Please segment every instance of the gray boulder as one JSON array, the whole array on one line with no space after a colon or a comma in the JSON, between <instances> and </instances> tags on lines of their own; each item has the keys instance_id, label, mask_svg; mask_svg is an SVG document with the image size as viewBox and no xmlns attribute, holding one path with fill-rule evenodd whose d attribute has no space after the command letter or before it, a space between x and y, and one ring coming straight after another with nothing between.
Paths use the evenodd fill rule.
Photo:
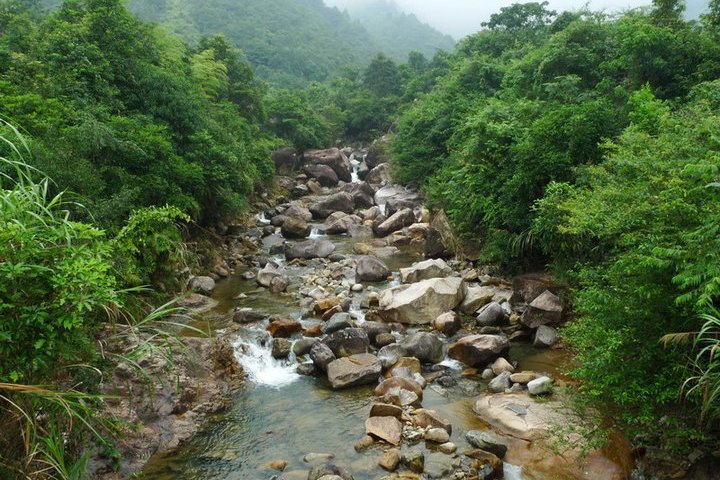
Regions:
<instances>
[{"instance_id":1,"label":"gray boulder","mask_svg":"<svg viewBox=\"0 0 720 480\"><path fill-rule=\"evenodd\" d=\"M558 339L558 334L556 329L552 327L544 325L542 325L536 330L533 343L534 347L543 348L547 348L551 347L557 343Z\"/></svg>"},{"instance_id":2,"label":"gray boulder","mask_svg":"<svg viewBox=\"0 0 720 480\"><path fill-rule=\"evenodd\" d=\"M455 309L463 300L466 290L464 281L456 276L447 278L435 278L408 285L403 285L383 291L379 299L379 315L387 322L395 322L407 324L432 324L439 315Z\"/></svg>"},{"instance_id":3,"label":"gray boulder","mask_svg":"<svg viewBox=\"0 0 720 480\"><path fill-rule=\"evenodd\" d=\"M354 209L354 202L352 197L346 192L340 192L338 193L318 198L316 202L310 206L309 210L310 210L314 218L325 219L335 212L343 212L349 214L353 213Z\"/></svg>"},{"instance_id":4,"label":"gray boulder","mask_svg":"<svg viewBox=\"0 0 720 480\"><path fill-rule=\"evenodd\" d=\"M404 209L395 213L386 220L374 227L374 233L379 237L385 237L394 232L400 230L413 224L417 221L413 210L409 209Z\"/></svg>"},{"instance_id":5,"label":"gray boulder","mask_svg":"<svg viewBox=\"0 0 720 480\"><path fill-rule=\"evenodd\" d=\"M285 251L285 255L288 260L299 258L300 259L326 258L334 252L336 247L333 243L327 240L315 239L311 239L301 243L289 245L287 245Z\"/></svg>"},{"instance_id":6,"label":"gray boulder","mask_svg":"<svg viewBox=\"0 0 720 480\"><path fill-rule=\"evenodd\" d=\"M322 334L329 334L348 328L352 327L350 316L348 313L341 312L333 315L327 322L323 324L322 329Z\"/></svg>"},{"instance_id":7,"label":"gray boulder","mask_svg":"<svg viewBox=\"0 0 720 480\"><path fill-rule=\"evenodd\" d=\"M439 363L445 358L444 345L442 341L434 334L427 332L417 332L404 339L400 344L407 352L406 356L411 356L416 358L425 363Z\"/></svg>"},{"instance_id":8,"label":"gray boulder","mask_svg":"<svg viewBox=\"0 0 720 480\"><path fill-rule=\"evenodd\" d=\"M457 342L449 347L449 356L472 367L481 367L485 365L506 353L509 349L509 342L506 336L499 335L471 335L462 338Z\"/></svg>"},{"instance_id":9,"label":"gray boulder","mask_svg":"<svg viewBox=\"0 0 720 480\"><path fill-rule=\"evenodd\" d=\"M331 349L324 343L318 342L311 347L310 352L310 357L313 362L318 369L323 372L327 371L327 366L333 361L337 359Z\"/></svg>"},{"instance_id":10,"label":"gray boulder","mask_svg":"<svg viewBox=\"0 0 720 480\"><path fill-rule=\"evenodd\" d=\"M402 283L415 283L424 280L447 277L451 276L453 272L451 268L447 265L445 261L441 259L429 259L415 264L410 267L400 269L400 275Z\"/></svg>"},{"instance_id":11,"label":"gray boulder","mask_svg":"<svg viewBox=\"0 0 720 480\"><path fill-rule=\"evenodd\" d=\"M501 305L496 302L491 302L480 309L477 316L477 325L482 327L489 326L496 326L502 323L505 318L505 312Z\"/></svg>"},{"instance_id":12,"label":"gray boulder","mask_svg":"<svg viewBox=\"0 0 720 480\"><path fill-rule=\"evenodd\" d=\"M491 392L497 393L501 393L510 388L510 378L511 372L503 372L490 381L488 387Z\"/></svg>"},{"instance_id":13,"label":"gray boulder","mask_svg":"<svg viewBox=\"0 0 720 480\"><path fill-rule=\"evenodd\" d=\"M371 169L368 173L365 179L368 183L373 184L386 184L391 182L390 166L386 162Z\"/></svg>"},{"instance_id":14,"label":"gray boulder","mask_svg":"<svg viewBox=\"0 0 720 480\"><path fill-rule=\"evenodd\" d=\"M306 165L303 170L307 176L318 181L321 186L328 187L334 187L339 183L339 179L336 173L328 165Z\"/></svg>"},{"instance_id":15,"label":"gray boulder","mask_svg":"<svg viewBox=\"0 0 720 480\"><path fill-rule=\"evenodd\" d=\"M355 275L355 280L357 283L366 282L377 282L386 280L391 273L388 267L381 260L374 256L360 256L357 260Z\"/></svg>"},{"instance_id":16,"label":"gray boulder","mask_svg":"<svg viewBox=\"0 0 720 480\"><path fill-rule=\"evenodd\" d=\"M339 148L332 148L324 150L312 150L306 151L303 155L305 162L313 165L326 166L332 169L339 179L346 182L350 182L352 178L352 166L346 155Z\"/></svg>"},{"instance_id":17,"label":"gray boulder","mask_svg":"<svg viewBox=\"0 0 720 480\"><path fill-rule=\"evenodd\" d=\"M346 357L367 352L370 344L367 333L362 328L346 328L332 333L323 338L321 342L329 347L330 349L337 358Z\"/></svg>"},{"instance_id":18,"label":"gray boulder","mask_svg":"<svg viewBox=\"0 0 720 480\"><path fill-rule=\"evenodd\" d=\"M563 316L563 305L561 299L548 290L545 290L542 294L532 301L523 314L521 321L524 325L530 328L537 328L542 325L557 324L562 322Z\"/></svg>"},{"instance_id":19,"label":"gray boulder","mask_svg":"<svg viewBox=\"0 0 720 480\"><path fill-rule=\"evenodd\" d=\"M338 359L330 363L327 367L328 379L334 389L340 389L376 383L382 371L381 363L376 356L366 353L362 353Z\"/></svg>"},{"instance_id":20,"label":"gray boulder","mask_svg":"<svg viewBox=\"0 0 720 480\"><path fill-rule=\"evenodd\" d=\"M204 295L210 295L214 290L216 285L214 279L210 277L206 276L194 276L189 279L188 288L190 291Z\"/></svg>"}]
</instances>

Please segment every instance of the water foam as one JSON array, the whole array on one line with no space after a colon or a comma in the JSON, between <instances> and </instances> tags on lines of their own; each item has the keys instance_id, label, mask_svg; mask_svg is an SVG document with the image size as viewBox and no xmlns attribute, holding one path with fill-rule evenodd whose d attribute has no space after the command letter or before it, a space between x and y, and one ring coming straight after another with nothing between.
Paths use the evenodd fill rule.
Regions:
<instances>
[{"instance_id":1,"label":"water foam","mask_svg":"<svg viewBox=\"0 0 720 480\"><path fill-rule=\"evenodd\" d=\"M247 339L238 338L233 344L236 358L242 366L250 381L257 384L278 388L289 385L301 377L296 372L294 353L285 361L279 360L272 357L272 337L266 332L254 331L252 337Z\"/></svg>"}]
</instances>

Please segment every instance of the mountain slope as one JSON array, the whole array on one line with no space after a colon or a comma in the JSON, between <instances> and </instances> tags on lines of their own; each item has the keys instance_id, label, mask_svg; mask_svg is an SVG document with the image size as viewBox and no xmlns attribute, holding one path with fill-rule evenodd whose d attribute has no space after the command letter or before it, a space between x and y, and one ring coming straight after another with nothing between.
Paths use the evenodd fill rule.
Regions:
<instances>
[{"instance_id":1,"label":"mountain slope","mask_svg":"<svg viewBox=\"0 0 720 480\"><path fill-rule=\"evenodd\" d=\"M377 44L382 46L383 52L395 60L404 61L409 51L418 51L429 57L433 56L437 50L451 51L454 47L455 43L451 36L443 34L432 27L420 21L415 15L403 13L393 0L357 0L352 2L347 2L340 8L346 10L351 18L361 23L370 34Z\"/></svg>"},{"instance_id":2,"label":"mountain slope","mask_svg":"<svg viewBox=\"0 0 720 480\"><path fill-rule=\"evenodd\" d=\"M379 48L370 41L357 39L367 39L367 33L362 27L340 11L326 7L320 0L129 0L128 7L141 18L163 24L191 41L205 35L224 34L232 43L241 48L262 77L284 86L299 86L310 80L323 80L347 65L365 63Z\"/></svg>"}]
</instances>

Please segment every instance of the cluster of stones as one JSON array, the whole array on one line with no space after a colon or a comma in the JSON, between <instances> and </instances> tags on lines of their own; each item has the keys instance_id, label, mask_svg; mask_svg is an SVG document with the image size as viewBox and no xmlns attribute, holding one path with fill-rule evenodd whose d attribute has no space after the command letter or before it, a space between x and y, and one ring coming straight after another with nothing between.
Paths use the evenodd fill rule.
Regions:
<instances>
[{"instance_id":1,"label":"cluster of stones","mask_svg":"<svg viewBox=\"0 0 720 480\"><path fill-rule=\"evenodd\" d=\"M312 316L322 320L308 327L296 319L272 316L244 307L233 312L235 323L268 322L273 357L282 359L294 354L298 361L298 374L326 376L333 390L373 384L376 398L365 425L365 435L355 446L359 451L379 443L390 446L379 456L378 464L387 471L397 471L392 478L501 478L506 447L490 432L470 432L465 436L472 449L460 452L451 440L452 426L436 412L422 408L423 391L429 383L447 378L433 368L448 356L468 366L463 375L475 375L489 381L489 392L547 394L552 390L552 379L537 373L521 371L507 358L511 340L531 340L537 347L551 347L558 341L555 326L563 321L563 303L543 276L520 276L510 283L477 270L470 263L442 260L450 256L446 237L449 227L443 213L431 217L422 207L420 195L389 184L388 166L365 155L366 182L349 183L355 158L350 150L332 149L308 152L301 158L286 150L283 158L295 169L302 162L304 172L293 179L281 176L279 182L292 200L263 209L271 224L236 240L245 250L233 259L257 267L246 275L274 293L285 294L292 281L279 263L255 254L264 248L272 255L283 255L288 266L305 265L317 267L292 292ZM412 246L430 259L399 270L400 285L378 291L374 283L394 278L392 272L380 258L394 254L403 246ZM313 221L324 221L321 231L367 239L354 245L355 257L335 254L335 245L327 239L309 238ZM353 478L349 473L328 461L312 469L309 479L335 480ZM209 277L193 277L190 289L206 295L212 290ZM353 296L363 293L363 319L350 311ZM430 454L413 446L423 441L432 446ZM400 450L401 443L412 448Z\"/></svg>"}]
</instances>

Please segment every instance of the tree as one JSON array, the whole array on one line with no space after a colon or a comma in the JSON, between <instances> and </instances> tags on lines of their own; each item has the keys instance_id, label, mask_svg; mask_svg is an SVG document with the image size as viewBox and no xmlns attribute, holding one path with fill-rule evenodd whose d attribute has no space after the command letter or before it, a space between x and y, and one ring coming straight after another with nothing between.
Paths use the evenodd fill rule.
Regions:
<instances>
[{"instance_id":1,"label":"tree","mask_svg":"<svg viewBox=\"0 0 720 480\"><path fill-rule=\"evenodd\" d=\"M551 23L557 12L545 8L550 4L546 1L541 3L533 2L520 4L516 3L508 7L502 7L499 13L492 14L489 22L483 22L481 25L492 30L498 30L515 31L527 29L528 30L536 30L545 26Z\"/></svg>"}]
</instances>

